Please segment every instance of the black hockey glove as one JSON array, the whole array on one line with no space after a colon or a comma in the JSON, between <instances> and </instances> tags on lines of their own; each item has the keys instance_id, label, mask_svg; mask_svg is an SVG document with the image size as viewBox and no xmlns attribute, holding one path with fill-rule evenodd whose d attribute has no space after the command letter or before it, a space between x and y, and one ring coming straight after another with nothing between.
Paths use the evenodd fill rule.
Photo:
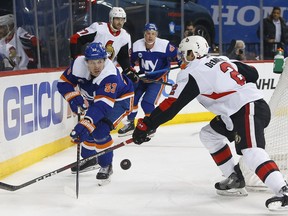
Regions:
<instances>
[{"instance_id":1,"label":"black hockey glove","mask_svg":"<svg viewBox=\"0 0 288 216\"><path fill-rule=\"evenodd\" d=\"M123 72L131 81L135 83L139 82L139 77L136 73L136 70L132 67L125 69Z\"/></svg>"},{"instance_id":2,"label":"black hockey glove","mask_svg":"<svg viewBox=\"0 0 288 216\"><path fill-rule=\"evenodd\" d=\"M143 118L145 119L140 118L138 121L137 125L133 133L132 138L133 136L133 141L135 144L139 144L139 145L143 143L144 142L148 142L152 138L148 137L151 133L153 131L155 131L150 127L149 126L151 122L148 118L148 117Z\"/></svg>"},{"instance_id":3,"label":"black hockey glove","mask_svg":"<svg viewBox=\"0 0 288 216\"><path fill-rule=\"evenodd\" d=\"M246 82L249 82L256 83L259 77L259 75L257 69L255 67L251 66L239 61L233 61L233 63L237 65L238 69L238 72L244 76L246 80Z\"/></svg>"}]
</instances>

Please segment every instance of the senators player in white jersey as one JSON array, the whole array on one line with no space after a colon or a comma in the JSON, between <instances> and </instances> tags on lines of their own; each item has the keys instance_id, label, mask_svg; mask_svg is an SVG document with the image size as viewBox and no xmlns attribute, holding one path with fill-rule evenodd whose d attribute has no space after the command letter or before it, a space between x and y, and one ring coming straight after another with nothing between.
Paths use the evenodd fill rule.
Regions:
<instances>
[{"instance_id":1,"label":"senators player in white jersey","mask_svg":"<svg viewBox=\"0 0 288 216\"><path fill-rule=\"evenodd\" d=\"M74 60L77 56L81 55L82 46L88 43L94 42L98 42L102 43L106 50L109 56L109 59L113 61L116 66L118 62L124 72L128 72L130 69L129 53L131 48L131 39L130 34L122 27L126 21L126 14L123 8L119 7L113 7L109 13L109 23L101 22L96 22L92 24L88 27L78 32L70 37L70 48L71 56Z\"/></svg>"},{"instance_id":2,"label":"senators player in white jersey","mask_svg":"<svg viewBox=\"0 0 288 216\"><path fill-rule=\"evenodd\" d=\"M226 179L215 184L218 194L223 195L244 196L248 194L245 188L245 181L239 166L239 164L235 165L231 151L226 141L235 142L236 153L241 155L245 164L275 193L275 197L270 198L266 202L266 207L271 210L288 209L288 188L286 183L276 164L265 151L265 143L264 130L269 124L271 115L269 106L263 99L263 95L256 85L256 81L258 78L258 73L256 69L238 61L233 61L224 56L207 56L209 48L207 41L202 36L190 36L183 39L179 45L179 49L183 55L182 60L188 65L178 74L176 83L173 87L168 98L163 101L149 116L139 120L136 128L133 133L133 139L135 143L139 144L150 140L149 133L154 130L162 124L171 119L187 104L192 100L196 98L205 108L217 115L209 124L201 129L200 135L200 139L211 155L214 161L222 172Z\"/></svg>"},{"instance_id":3,"label":"senators player in white jersey","mask_svg":"<svg viewBox=\"0 0 288 216\"><path fill-rule=\"evenodd\" d=\"M37 38L33 35L29 34L27 31L20 27L15 31L15 23L14 19L15 19L13 14L9 14L0 16L0 71L17 70L24 70L28 68L37 68Z\"/></svg>"}]
</instances>

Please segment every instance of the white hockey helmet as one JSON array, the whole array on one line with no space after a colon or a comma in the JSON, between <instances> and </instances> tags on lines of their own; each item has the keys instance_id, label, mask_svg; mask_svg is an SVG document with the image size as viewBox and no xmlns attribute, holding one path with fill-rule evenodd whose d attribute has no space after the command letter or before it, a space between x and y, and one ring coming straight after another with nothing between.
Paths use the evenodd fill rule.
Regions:
<instances>
[{"instance_id":1,"label":"white hockey helmet","mask_svg":"<svg viewBox=\"0 0 288 216\"><path fill-rule=\"evenodd\" d=\"M183 55L186 61L188 60L186 58L188 54L188 51L192 51L195 57L196 58L200 58L208 54L209 48L209 46L205 38L201 36L197 35L193 36L190 36L183 39L179 45L179 49Z\"/></svg>"},{"instance_id":2,"label":"white hockey helmet","mask_svg":"<svg viewBox=\"0 0 288 216\"><path fill-rule=\"evenodd\" d=\"M6 15L0 16L0 26L10 25L14 24L14 15L12 14L8 14Z\"/></svg>"},{"instance_id":3,"label":"white hockey helmet","mask_svg":"<svg viewBox=\"0 0 288 216\"><path fill-rule=\"evenodd\" d=\"M126 13L123 8L119 7L112 7L109 13L109 20L111 24L113 22L113 18L115 17L122 18L124 18L126 23L127 18L126 20Z\"/></svg>"}]
</instances>

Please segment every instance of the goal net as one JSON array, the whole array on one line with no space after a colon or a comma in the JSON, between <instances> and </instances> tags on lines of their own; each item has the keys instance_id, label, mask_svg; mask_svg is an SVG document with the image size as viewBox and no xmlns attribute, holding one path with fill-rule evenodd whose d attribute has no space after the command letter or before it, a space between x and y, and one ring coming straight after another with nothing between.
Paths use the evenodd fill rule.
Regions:
<instances>
[{"instance_id":1,"label":"goal net","mask_svg":"<svg viewBox=\"0 0 288 216\"><path fill-rule=\"evenodd\" d=\"M288 177L288 61L286 59L284 69L280 77L277 85L269 102L269 104L271 111L271 120L269 125L265 130L266 146L266 150L269 155L271 159L275 161L284 177L287 181ZM266 187L258 177L258 176L250 171L244 164L240 158L240 165L244 175L247 187L257 190L265 189Z\"/></svg>"}]
</instances>

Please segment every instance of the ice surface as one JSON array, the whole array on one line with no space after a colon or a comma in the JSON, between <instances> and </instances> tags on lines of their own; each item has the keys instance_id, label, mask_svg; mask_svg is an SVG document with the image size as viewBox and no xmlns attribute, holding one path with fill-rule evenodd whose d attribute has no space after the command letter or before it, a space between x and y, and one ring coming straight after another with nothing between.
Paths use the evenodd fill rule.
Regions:
<instances>
[{"instance_id":1,"label":"ice surface","mask_svg":"<svg viewBox=\"0 0 288 216\"><path fill-rule=\"evenodd\" d=\"M273 195L267 192L249 192L249 196L240 198L230 197L222 197L216 194L214 187L215 182L222 179L221 174L208 152L201 144L199 138L199 130L208 122L204 122L161 127L150 142L139 145L131 144L114 151L114 173L110 184L101 187L97 186L95 170L87 173L80 174L80 188L79 199L74 199L73 194L75 187L75 175L70 174L70 170L68 170L14 192L0 190L0 206L1 216L93 216L147 216L156 216L227 215L269 215L276 214L265 208L265 201ZM18 185L52 171L76 160L76 147L72 147L2 180L4 182ZM120 169L120 162L127 157L132 163L131 169L126 170ZM126 138L119 138L113 135L117 144ZM282 212L283 215L288 215L288 212Z\"/></svg>"}]
</instances>

